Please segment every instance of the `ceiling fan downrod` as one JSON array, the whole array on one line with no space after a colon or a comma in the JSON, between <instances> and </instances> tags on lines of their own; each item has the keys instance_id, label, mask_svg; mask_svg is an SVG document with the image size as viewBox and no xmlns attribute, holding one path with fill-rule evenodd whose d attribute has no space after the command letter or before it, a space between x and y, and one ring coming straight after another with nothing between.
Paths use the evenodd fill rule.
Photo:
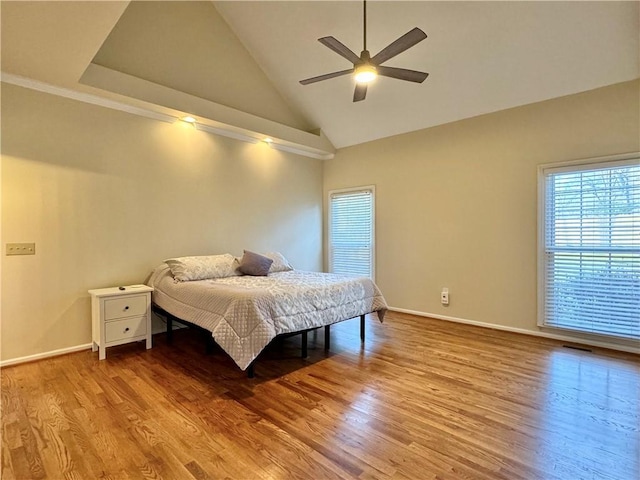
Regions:
<instances>
[{"instance_id":1,"label":"ceiling fan downrod","mask_svg":"<svg viewBox=\"0 0 640 480\"><path fill-rule=\"evenodd\" d=\"M366 0L363 0L363 11L364 9L363 18L363 50L366 51L367 49L367 42L366 44L367 38L367 19L366 4Z\"/></svg>"}]
</instances>

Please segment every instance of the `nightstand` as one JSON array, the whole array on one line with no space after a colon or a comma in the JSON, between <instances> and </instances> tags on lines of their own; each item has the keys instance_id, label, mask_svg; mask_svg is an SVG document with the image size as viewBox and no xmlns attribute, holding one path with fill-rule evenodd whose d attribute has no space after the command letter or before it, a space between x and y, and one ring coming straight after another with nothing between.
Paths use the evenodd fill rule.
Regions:
<instances>
[{"instance_id":1,"label":"nightstand","mask_svg":"<svg viewBox=\"0 0 640 480\"><path fill-rule=\"evenodd\" d=\"M152 345L151 310L151 293L154 288L144 285L125 286L123 291L117 287L90 290L92 309L92 351L99 351L99 359L103 361L106 357L106 348L113 346L137 341L146 340L146 348L150 349Z\"/></svg>"}]
</instances>

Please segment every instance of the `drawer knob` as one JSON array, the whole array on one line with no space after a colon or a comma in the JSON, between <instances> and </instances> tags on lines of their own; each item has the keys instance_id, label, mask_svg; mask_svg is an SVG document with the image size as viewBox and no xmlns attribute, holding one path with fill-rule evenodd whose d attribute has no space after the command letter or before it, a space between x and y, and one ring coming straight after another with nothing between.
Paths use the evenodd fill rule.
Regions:
<instances>
[{"instance_id":1,"label":"drawer knob","mask_svg":"<svg viewBox=\"0 0 640 480\"><path fill-rule=\"evenodd\" d=\"M129 308L129 306L125 306L124 309L124 310L128 310Z\"/></svg>"},{"instance_id":2,"label":"drawer knob","mask_svg":"<svg viewBox=\"0 0 640 480\"><path fill-rule=\"evenodd\" d=\"M128 327L126 327L124 331L125 332L127 332L131 329Z\"/></svg>"}]
</instances>

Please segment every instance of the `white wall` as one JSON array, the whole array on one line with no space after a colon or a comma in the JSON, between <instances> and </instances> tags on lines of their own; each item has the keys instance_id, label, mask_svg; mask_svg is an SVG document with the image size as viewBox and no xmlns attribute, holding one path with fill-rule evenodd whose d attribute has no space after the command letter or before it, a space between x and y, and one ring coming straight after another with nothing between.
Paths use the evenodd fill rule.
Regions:
<instances>
[{"instance_id":1,"label":"white wall","mask_svg":"<svg viewBox=\"0 0 640 480\"><path fill-rule=\"evenodd\" d=\"M376 184L377 282L392 307L534 332L539 332L536 321L537 166L541 164L630 152L640 151L640 83L635 81L517 108L339 150L335 158L325 164L324 179L325 201L328 190L364 185ZM450 306L440 305L439 292L443 286L450 289Z\"/></svg>"},{"instance_id":2,"label":"white wall","mask_svg":"<svg viewBox=\"0 0 640 480\"><path fill-rule=\"evenodd\" d=\"M153 267L172 256L227 253L241 255L244 248L260 251L279 250L299 269L318 270L322 265L322 162L271 149L265 144L249 144L195 130L184 123L167 124L2 83L2 317L1 360L13 359L89 343L91 337L90 304L87 289L143 282ZM36 242L36 256L4 256L7 242Z\"/></svg>"}]
</instances>

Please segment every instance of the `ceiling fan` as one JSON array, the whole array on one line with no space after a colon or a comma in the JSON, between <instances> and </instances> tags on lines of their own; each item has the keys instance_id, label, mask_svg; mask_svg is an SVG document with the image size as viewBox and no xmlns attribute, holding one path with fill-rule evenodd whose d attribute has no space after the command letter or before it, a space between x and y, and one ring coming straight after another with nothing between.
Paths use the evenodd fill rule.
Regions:
<instances>
[{"instance_id":1,"label":"ceiling fan","mask_svg":"<svg viewBox=\"0 0 640 480\"><path fill-rule=\"evenodd\" d=\"M367 84L379 75L422 84L429 74L413 70L385 66L381 64L410 48L428 37L422 30L416 27L396 40L372 57L366 47L366 1L364 1L363 40L363 49L359 57L357 55L333 36L321 37L318 41L354 64L352 68L305 79L300 81L301 85L305 85L353 73L356 83L353 99L354 103L365 99L367 91Z\"/></svg>"}]
</instances>

